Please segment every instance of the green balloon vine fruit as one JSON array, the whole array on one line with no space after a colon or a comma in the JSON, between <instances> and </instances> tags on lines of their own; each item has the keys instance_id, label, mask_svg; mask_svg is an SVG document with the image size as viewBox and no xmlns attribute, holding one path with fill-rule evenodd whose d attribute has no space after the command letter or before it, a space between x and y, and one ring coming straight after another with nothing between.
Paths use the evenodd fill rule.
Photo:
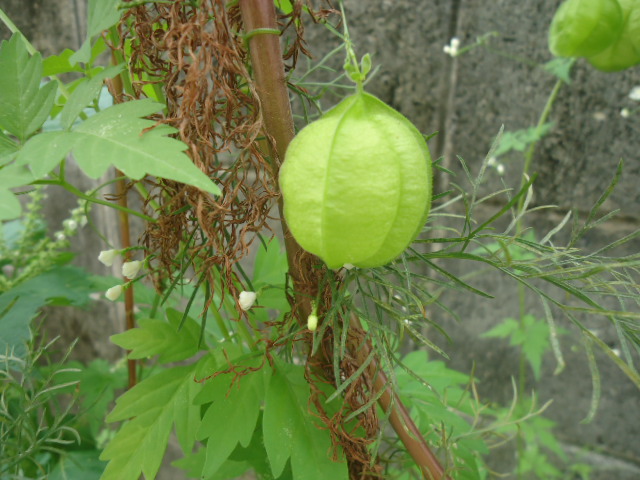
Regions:
<instances>
[{"instance_id":1,"label":"green balloon vine fruit","mask_svg":"<svg viewBox=\"0 0 640 480\"><path fill-rule=\"evenodd\" d=\"M564 57L587 57L597 54L605 49L618 37L623 25L623 17L622 10L617 0L568 0L559 7L552 21L549 34L549 46L552 53L557 56Z\"/></svg>"},{"instance_id":2,"label":"green balloon vine fruit","mask_svg":"<svg viewBox=\"0 0 640 480\"><path fill-rule=\"evenodd\" d=\"M357 93L344 99L321 118L302 129L289 145L279 178L284 204L284 216L295 239L304 249L320 257L329 268L336 269L348 264L362 268L382 266L399 256L418 235L429 214L432 190L431 158L425 139L410 121L377 98L358 89Z\"/></svg>"},{"instance_id":3,"label":"green balloon vine fruit","mask_svg":"<svg viewBox=\"0 0 640 480\"><path fill-rule=\"evenodd\" d=\"M617 0L622 9L623 15L623 25L617 38L603 51L593 56L587 57L587 60L596 68L606 72L619 71L633 66L640 63L640 0Z\"/></svg>"},{"instance_id":4,"label":"green balloon vine fruit","mask_svg":"<svg viewBox=\"0 0 640 480\"><path fill-rule=\"evenodd\" d=\"M607 72L624 70L640 63L640 0L566 0L557 10L552 21L549 34L549 48L554 55L564 57L585 57L595 68Z\"/></svg>"}]
</instances>

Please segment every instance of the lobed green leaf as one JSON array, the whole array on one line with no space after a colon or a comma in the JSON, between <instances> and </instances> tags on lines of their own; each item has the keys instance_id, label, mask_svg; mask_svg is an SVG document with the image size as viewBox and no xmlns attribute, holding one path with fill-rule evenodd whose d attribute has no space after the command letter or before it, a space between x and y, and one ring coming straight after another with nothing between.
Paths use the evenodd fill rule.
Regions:
<instances>
[{"instance_id":1,"label":"lobed green leaf","mask_svg":"<svg viewBox=\"0 0 640 480\"><path fill-rule=\"evenodd\" d=\"M304 378L303 367L276 363L277 368L271 376L267 392L263 420L264 442L274 478L280 476L284 470L287 462L290 458L293 478L299 480L348 479L347 462L331 460L331 439L328 431L318 428L316 417L312 416L308 411L309 387Z\"/></svg>"},{"instance_id":2,"label":"lobed green leaf","mask_svg":"<svg viewBox=\"0 0 640 480\"><path fill-rule=\"evenodd\" d=\"M130 350L128 358L135 359L148 358L159 354L159 362L167 363L180 361L192 357L198 350L199 328L196 322L189 318L182 330L178 329L181 317L181 313L169 308L167 314L168 322L160 319L147 318L138 320L138 328L130 329L122 333L111 336L111 341L126 350Z\"/></svg>"},{"instance_id":3,"label":"lobed green leaf","mask_svg":"<svg viewBox=\"0 0 640 480\"><path fill-rule=\"evenodd\" d=\"M138 480L141 474L150 479L154 478L158 471L166 449L172 425L175 421L181 445L190 448L194 439L189 437L190 431L183 423L196 420L200 411L193 404L193 399L200 387L194 380L195 365L171 368L143 381L117 399L115 408L107 417L107 422L115 422L132 418L117 434L101 455L101 460L109 460L101 480Z\"/></svg>"},{"instance_id":4,"label":"lobed green leaf","mask_svg":"<svg viewBox=\"0 0 640 480\"><path fill-rule=\"evenodd\" d=\"M0 100L0 127L12 134L22 141L41 127L51 111L55 98L57 87L54 82L48 83L41 88L43 66L40 54L29 56L23 37L19 34L15 34L7 41L3 41L0 45Z\"/></svg>"}]
</instances>

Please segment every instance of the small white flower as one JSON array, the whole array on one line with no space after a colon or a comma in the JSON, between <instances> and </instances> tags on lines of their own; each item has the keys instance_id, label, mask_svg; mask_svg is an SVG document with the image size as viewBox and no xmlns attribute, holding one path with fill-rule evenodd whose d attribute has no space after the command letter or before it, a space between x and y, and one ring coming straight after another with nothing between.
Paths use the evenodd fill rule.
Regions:
<instances>
[{"instance_id":1,"label":"small white flower","mask_svg":"<svg viewBox=\"0 0 640 480\"><path fill-rule=\"evenodd\" d=\"M503 175L505 171L505 168L503 164L501 163L499 163L496 167L497 172L499 175Z\"/></svg>"},{"instance_id":2,"label":"small white flower","mask_svg":"<svg viewBox=\"0 0 640 480\"><path fill-rule=\"evenodd\" d=\"M631 112L627 108L623 108L620 112L620 116L624 118L628 118L630 116Z\"/></svg>"},{"instance_id":3,"label":"small white flower","mask_svg":"<svg viewBox=\"0 0 640 480\"><path fill-rule=\"evenodd\" d=\"M607 117L606 113L599 111L593 113L593 118L597 121L604 121L608 118Z\"/></svg>"},{"instance_id":4,"label":"small white flower","mask_svg":"<svg viewBox=\"0 0 640 480\"><path fill-rule=\"evenodd\" d=\"M63 221L63 227L67 230L72 232L76 230L78 226L78 224L75 220L71 219L67 219Z\"/></svg>"},{"instance_id":5,"label":"small white flower","mask_svg":"<svg viewBox=\"0 0 640 480\"><path fill-rule=\"evenodd\" d=\"M105 265L109 267L113 265L114 258L118 255L118 251L113 249L109 249L111 250L107 250L101 251L98 257L98 260Z\"/></svg>"},{"instance_id":6,"label":"small white flower","mask_svg":"<svg viewBox=\"0 0 640 480\"><path fill-rule=\"evenodd\" d=\"M636 86L632 88L628 96L629 96L629 98L635 101L640 101L640 86Z\"/></svg>"},{"instance_id":7,"label":"small white flower","mask_svg":"<svg viewBox=\"0 0 640 480\"><path fill-rule=\"evenodd\" d=\"M451 39L449 44L444 46L443 49L444 53L453 57L457 56L458 52L458 49L460 45L460 40L456 37L451 38Z\"/></svg>"},{"instance_id":8,"label":"small white flower","mask_svg":"<svg viewBox=\"0 0 640 480\"><path fill-rule=\"evenodd\" d=\"M615 348L611 349L611 350L616 356L620 357L621 355L621 351L619 349Z\"/></svg>"},{"instance_id":9,"label":"small white flower","mask_svg":"<svg viewBox=\"0 0 640 480\"><path fill-rule=\"evenodd\" d=\"M487 166L491 167L496 166L497 162L498 163L496 158L497 157L493 156L489 158L487 162Z\"/></svg>"},{"instance_id":10,"label":"small white flower","mask_svg":"<svg viewBox=\"0 0 640 480\"><path fill-rule=\"evenodd\" d=\"M122 276L129 278L134 278L142 267L143 263L142 261L129 261L123 263L122 268Z\"/></svg>"},{"instance_id":11,"label":"small white flower","mask_svg":"<svg viewBox=\"0 0 640 480\"><path fill-rule=\"evenodd\" d=\"M65 234L62 232L56 232L55 235L56 240L60 242L64 241L66 238Z\"/></svg>"},{"instance_id":12,"label":"small white flower","mask_svg":"<svg viewBox=\"0 0 640 480\"><path fill-rule=\"evenodd\" d=\"M117 300L117 299L122 293L123 289L122 285L117 285L108 289L105 293L105 297L110 300L113 301Z\"/></svg>"},{"instance_id":13,"label":"small white flower","mask_svg":"<svg viewBox=\"0 0 640 480\"><path fill-rule=\"evenodd\" d=\"M307 327L310 331L314 332L317 329L318 319L317 315L312 313L308 316L307 323Z\"/></svg>"},{"instance_id":14,"label":"small white flower","mask_svg":"<svg viewBox=\"0 0 640 480\"><path fill-rule=\"evenodd\" d=\"M245 311L249 310L254 304L256 300L257 294L251 291L242 291L239 295L238 301L241 309Z\"/></svg>"}]
</instances>

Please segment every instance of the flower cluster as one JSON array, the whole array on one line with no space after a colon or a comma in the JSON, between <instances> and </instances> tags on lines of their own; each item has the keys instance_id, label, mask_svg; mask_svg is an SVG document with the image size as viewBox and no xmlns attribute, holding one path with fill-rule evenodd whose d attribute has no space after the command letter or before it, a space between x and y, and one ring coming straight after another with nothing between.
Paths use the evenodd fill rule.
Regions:
<instances>
[{"instance_id":1,"label":"flower cluster","mask_svg":"<svg viewBox=\"0 0 640 480\"><path fill-rule=\"evenodd\" d=\"M127 288L128 286L144 266L144 261L135 260L133 261L125 261L122 265L122 274L126 279L130 279L130 281L123 284L116 285L108 289L105 293L105 297L113 302L118 299L122 293L123 289ZM106 266L110 267L113 265L114 261L123 251L120 250L110 249L101 251L97 259Z\"/></svg>"},{"instance_id":2,"label":"flower cluster","mask_svg":"<svg viewBox=\"0 0 640 480\"><path fill-rule=\"evenodd\" d=\"M460 42L459 38L455 37L451 38L451 39L449 44L444 46L443 49L444 53L451 56L452 57L456 57L458 53Z\"/></svg>"}]
</instances>

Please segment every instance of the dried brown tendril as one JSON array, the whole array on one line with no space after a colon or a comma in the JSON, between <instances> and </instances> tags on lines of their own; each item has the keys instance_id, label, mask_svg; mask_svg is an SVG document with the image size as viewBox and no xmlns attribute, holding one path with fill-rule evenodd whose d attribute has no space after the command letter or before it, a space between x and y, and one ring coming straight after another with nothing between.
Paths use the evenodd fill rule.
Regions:
<instances>
[{"instance_id":1,"label":"dried brown tendril","mask_svg":"<svg viewBox=\"0 0 640 480\"><path fill-rule=\"evenodd\" d=\"M172 3L154 3L138 4L127 10L119 26L120 44L110 46L127 54L134 98L146 97L149 88L161 88L167 102L167 115L155 119L178 129L177 137L188 145L187 153L195 164L221 187L222 195L214 197L193 187L172 181L145 179L150 193L144 208L157 222L147 224L142 243L153 256L156 286L161 290L168 281L184 273L190 265L194 267L199 283L206 282L213 288L217 281L222 295L226 290L236 297L241 280L236 272L237 263L247 254L258 233L268 229L278 191L268 153L268 139L264 138L259 100L253 86L239 9L225 0L176 1ZM309 359L307 373L311 388L310 403L314 404L318 415L331 433L335 448L341 447L348 461L351 478L367 479L381 477L380 466L372 464L369 446L378 434L378 423L375 404L363 410L348 429L343 420L350 414L368 404L372 395L371 372L366 372L353 381L344 392L344 407L329 415L324 404L325 394L320 386L324 382L336 384L332 367L325 364L333 355L333 331L328 327L321 343L322 354ZM287 69L294 69L300 54L310 55L304 42L303 2L295 1L290 15L280 17L281 29L291 31L283 57L288 62ZM328 272L318 270L307 257L294 260L306 264L298 270L310 274L299 283L298 297L316 298L321 276ZM340 370L347 379L357 372L361 360L355 354L349 354L340 360ZM348 341L348 352L357 352L366 338L363 332L351 328ZM321 10L306 8L314 22L336 12L326 0L327 9ZM213 374L232 373L238 378L251 371L231 365L227 371ZM321 305L331 305L331 289L325 286ZM280 340L266 340L268 358L271 349L281 346ZM292 314L298 314L294 300ZM117 101L126 100L121 93Z\"/></svg>"}]
</instances>

